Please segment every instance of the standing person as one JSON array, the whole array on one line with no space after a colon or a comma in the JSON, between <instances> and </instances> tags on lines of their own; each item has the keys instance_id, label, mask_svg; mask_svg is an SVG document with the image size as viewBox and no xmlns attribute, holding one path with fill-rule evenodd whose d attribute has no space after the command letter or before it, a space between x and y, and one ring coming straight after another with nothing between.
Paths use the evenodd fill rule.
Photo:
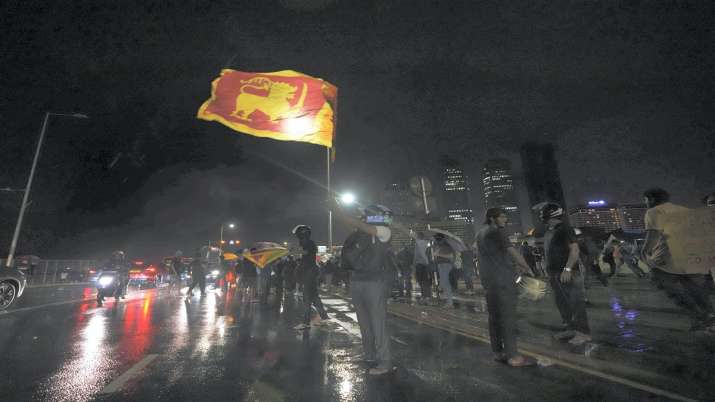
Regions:
<instances>
[{"instance_id":1,"label":"standing person","mask_svg":"<svg viewBox=\"0 0 715 402\"><path fill-rule=\"evenodd\" d=\"M427 251L429 245L429 241L425 239L424 232L419 232L415 233L411 231L410 235L414 240L414 253L413 262L415 266L415 275L421 291L421 300L424 301L431 299L432 295L432 273L430 269L430 262L428 258Z\"/></svg>"},{"instance_id":2,"label":"standing person","mask_svg":"<svg viewBox=\"0 0 715 402\"><path fill-rule=\"evenodd\" d=\"M254 263L247 258L244 257L241 266L241 276L239 280L240 288L244 291L243 298L250 302L255 301L257 282L257 269Z\"/></svg>"},{"instance_id":3,"label":"standing person","mask_svg":"<svg viewBox=\"0 0 715 402\"><path fill-rule=\"evenodd\" d=\"M326 263L324 267L324 282L327 290L332 292L334 281L334 276L337 270L337 265L335 259L335 257L331 256Z\"/></svg>"},{"instance_id":4,"label":"standing person","mask_svg":"<svg viewBox=\"0 0 715 402\"><path fill-rule=\"evenodd\" d=\"M519 250L524 260L528 265L533 274L534 277L540 277L539 273L536 268L536 259L527 241L523 241L521 245Z\"/></svg>"},{"instance_id":5,"label":"standing person","mask_svg":"<svg viewBox=\"0 0 715 402\"><path fill-rule=\"evenodd\" d=\"M462 267L466 290L465 295L474 295L474 280L476 268L474 263L475 257L474 251L471 247L462 253Z\"/></svg>"},{"instance_id":6,"label":"standing person","mask_svg":"<svg viewBox=\"0 0 715 402\"><path fill-rule=\"evenodd\" d=\"M680 214L689 210L685 207L669 202L670 196L668 192L662 189L657 188L644 191L645 202L648 209L645 216L646 238L642 250L643 258L651 268L651 280L672 299L676 305L685 309L691 314L693 321L690 331L707 330L715 333L715 316L707 288L707 279L705 274L688 274L688 267L675 266L669 251L669 243L680 239L674 239L665 230L664 222L669 214Z\"/></svg>"},{"instance_id":7,"label":"standing person","mask_svg":"<svg viewBox=\"0 0 715 402\"><path fill-rule=\"evenodd\" d=\"M392 371L390 347L390 337L386 329L387 281L387 267L390 249L392 214L390 209L381 205L372 205L361 209L361 219L359 220L345 214L336 202L332 202L330 206L336 218L352 228L356 229L346 240L343 246L342 257L343 265L352 271L351 284L351 297L355 308L362 337L364 360L373 367L367 372L371 375L383 375Z\"/></svg>"},{"instance_id":8,"label":"standing person","mask_svg":"<svg viewBox=\"0 0 715 402\"><path fill-rule=\"evenodd\" d=\"M406 247L404 247L397 253L396 259L399 275L399 284L398 288L400 297L406 296L411 299L412 293L412 258L414 253Z\"/></svg>"},{"instance_id":9,"label":"standing person","mask_svg":"<svg viewBox=\"0 0 715 402\"><path fill-rule=\"evenodd\" d=\"M295 290L296 286L296 280L295 273L297 265L295 259L292 255L288 255L286 261L284 271L283 273L285 285L285 289L287 292L292 294Z\"/></svg>"},{"instance_id":10,"label":"standing person","mask_svg":"<svg viewBox=\"0 0 715 402\"><path fill-rule=\"evenodd\" d=\"M313 305L317 310L321 319L326 321L329 317L325 310L319 295L318 288L319 271L316 262L317 246L311 239L311 235L312 229L306 225L298 225L293 229L292 233L296 236L303 251L300 265L298 269L299 275L303 285L303 296L304 310L303 323L296 326L295 330L303 330L310 327L310 321Z\"/></svg>"},{"instance_id":11,"label":"standing person","mask_svg":"<svg viewBox=\"0 0 715 402\"><path fill-rule=\"evenodd\" d=\"M555 334L555 338L561 340L567 340L574 345L581 345L591 340L590 332L583 291L583 276L579 269L579 260L580 250L574 229L564 221L564 210L556 203L545 203L540 212L541 219L547 226L547 230L544 236L544 255L546 267L554 293L556 305L567 328L563 331Z\"/></svg>"},{"instance_id":12,"label":"standing person","mask_svg":"<svg viewBox=\"0 0 715 402\"><path fill-rule=\"evenodd\" d=\"M205 262L203 258L204 256L202 252L199 249L195 254L190 266L192 282L187 291L187 297L193 296L193 291L194 287L199 286L200 293L202 297L205 296L206 279L205 276Z\"/></svg>"},{"instance_id":13,"label":"standing person","mask_svg":"<svg viewBox=\"0 0 715 402\"><path fill-rule=\"evenodd\" d=\"M168 274L170 278L169 281L169 290L170 294L175 288L179 292L181 287L180 282L180 274L182 266L182 261L181 261L183 253L180 250L176 252L174 257L172 258L168 268L169 270Z\"/></svg>"},{"instance_id":14,"label":"standing person","mask_svg":"<svg viewBox=\"0 0 715 402\"><path fill-rule=\"evenodd\" d=\"M535 361L518 354L516 343L516 309L518 298L516 282L519 276L515 270L513 262L517 264L522 274L527 274L532 270L522 256L510 242L504 230L507 220L506 211L500 208L491 208L487 210L483 229L479 231L477 238L479 257L481 262L480 271L482 284L486 291L486 299L489 316L489 330L491 342L491 346L497 361L503 362L513 367L534 366Z\"/></svg>"},{"instance_id":15,"label":"standing person","mask_svg":"<svg viewBox=\"0 0 715 402\"><path fill-rule=\"evenodd\" d=\"M450 280L450 273L454 268L455 252L446 240L446 238L442 233L438 233L433 236L434 240L432 251L434 262L437 266L439 278L439 286L446 298L448 307L454 307L452 284Z\"/></svg>"},{"instance_id":16,"label":"standing person","mask_svg":"<svg viewBox=\"0 0 715 402\"><path fill-rule=\"evenodd\" d=\"M605 274L603 274L598 263L598 257L600 253L600 250L592 237L583 233L583 230L579 229L575 229L577 232L577 238L580 251L580 259L583 269L584 287L589 290L590 286L590 275L594 274L598 280L604 287L608 287L608 279Z\"/></svg>"},{"instance_id":17,"label":"standing person","mask_svg":"<svg viewBox=\"0 0 715 402\"><path fill-rule=\"evenodd\" d=\"M707 195L703 198L703 202L706 207L713 208L715 209L715 191ZM709 288L712 290L715 286L715 267L712 267L709 274Z\"/></svg>"}]
</instances>

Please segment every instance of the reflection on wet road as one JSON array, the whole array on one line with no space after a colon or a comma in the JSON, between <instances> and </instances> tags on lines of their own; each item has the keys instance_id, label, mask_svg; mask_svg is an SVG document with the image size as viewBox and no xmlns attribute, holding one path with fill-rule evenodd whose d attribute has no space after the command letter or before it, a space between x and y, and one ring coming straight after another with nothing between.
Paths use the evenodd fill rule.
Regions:
<instances>
[{"instance_id":1,"label":"reflection on wet road","mask_svg":"<svg viewBox=\"0 0 715 402\"><path fill-rule=\"evenodd\" d=\"M283 300L270 299L268 306L255 303L232 290L210 292L204 297L185 298L164 290L132 291L126 301L109 301L99 309L93 301L47 306L31 310L20 310L0 316L0 344L5 356L0 372L0 393L3 401L132 400L360 401L522 400L526 394L532 400L635 400L648 397L641 392L553 366L521 370L512 369L493 361L488 346L463 337L394 317L389 322L398 371L384 377L370 378L360 360L361 346L353 309L349 302L337 297L324 299L333 319L325 325L299 333L291 328L300 321L302 304L290 294ZM624 324L633 321L638 316L619 310L614 300L613 314L622 314ZM78 289L80 296L87 296L91 290Z\"/></svg>"}]
</instances>

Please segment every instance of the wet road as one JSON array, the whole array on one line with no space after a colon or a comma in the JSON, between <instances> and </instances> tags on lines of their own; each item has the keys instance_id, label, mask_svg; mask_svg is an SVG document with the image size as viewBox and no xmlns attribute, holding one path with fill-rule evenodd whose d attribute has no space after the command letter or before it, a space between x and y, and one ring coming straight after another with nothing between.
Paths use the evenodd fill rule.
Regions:
<instances>
[{"instance_id":1,"label":"wet road","mask_svg":"<svg viewBox=\"0 0 715 402\"><path fill-rule=\"evenodd\" d=\"M361 347L354 312L347 300L336 297L323 299L332 318L328 324L303 332L293 330L300 317L300 301L291 296L280 302L271 297L268 306L252 303L242 293L213 291L203 298L197 296L187 300L164 289L131 292L129 299L118 303L110 301L98 309L94 301L76 301L93 296L93 289L80 286L31 288L16 310L0 314L0 347L3 363L0 367L0 399L4 401L164 400L319 401L403 401L620 400L657 400L643 392L556 366L521 369L513 369L493 361L489 346L458 335L390 316L393 355L398 368L393 374L378 378L369 378L359 359Z\"/></svg>"}]
</instances>

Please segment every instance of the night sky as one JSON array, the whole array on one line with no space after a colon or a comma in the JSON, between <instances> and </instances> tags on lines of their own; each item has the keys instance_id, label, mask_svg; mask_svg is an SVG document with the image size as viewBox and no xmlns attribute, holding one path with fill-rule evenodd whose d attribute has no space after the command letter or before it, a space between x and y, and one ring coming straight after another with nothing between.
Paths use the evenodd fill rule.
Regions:
<instances>
[{"instance_id":1,"label":"night sky","mask_svg":"<svg viewBox=\"0 0 715 402\"><path fill-rule=\"evenodd\" d=\"M677 202L692 204L715 187L715 77L715 3L704 1L563 2L559 1L505 2L350 1L320 0L177 2L53 2L4 0L0 5L0 125L3 154L0 187L23 188L44 111L88 113L90 121L60 118L51 120L19 252L55 256L96 256L120 247L135 255L161 256L217 237L221 221L236 221L240 227L235 235L246 243L259 240L288 241L290 228L299 223L313 224L318 241L326 239L327 219L321 203L324 192L292 171L323 181L325 176L325 150L319 146L260 139L238 134L218 124L195 119L197 108L210 96L210 83L224 67L245 71L295 70L323 78L339 87L337 155L333 179L336 189L353 189L364 201L374 198L382 185L420 173L439 178L439 158L446 154L462 162L473 183L473 203L477 214L481 213L480 167L489 157L515 157L524 140L551 142L557 146L564 190L570 205L601 197L613 202L638 202L643 189L657 185L669 189ZM0 251L9 243L21 193L0 192Z\"/></svg>"}]
</instances>

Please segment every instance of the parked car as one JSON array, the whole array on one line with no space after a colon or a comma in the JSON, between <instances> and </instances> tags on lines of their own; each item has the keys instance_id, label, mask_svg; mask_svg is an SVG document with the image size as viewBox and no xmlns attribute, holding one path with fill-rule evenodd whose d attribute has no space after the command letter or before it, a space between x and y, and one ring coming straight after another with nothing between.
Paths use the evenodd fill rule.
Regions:
<instances>
[{"instance_id":1,"label":"parked car","mask_svg":"<svg viewBox=\"0 0 715 402\"><path fill-rule=\"evenodd\" d=\"M27 275L32 276L34 275L35 268L39 265L40 261L40 257L33 255L23 255L15 257L15 266L20 270Z\"/></svg>"},{"instance_id":2,"label":"parked car","mask_svg":"<svg viewBox=\"0 0 715 402\"><path fill-rule=\"evenodd\" d=\"M16 302L17 299L23 295L27 282L25 274L17 268L0 267L0 311L6 309Z\"/></svg>"}]
</instances>

